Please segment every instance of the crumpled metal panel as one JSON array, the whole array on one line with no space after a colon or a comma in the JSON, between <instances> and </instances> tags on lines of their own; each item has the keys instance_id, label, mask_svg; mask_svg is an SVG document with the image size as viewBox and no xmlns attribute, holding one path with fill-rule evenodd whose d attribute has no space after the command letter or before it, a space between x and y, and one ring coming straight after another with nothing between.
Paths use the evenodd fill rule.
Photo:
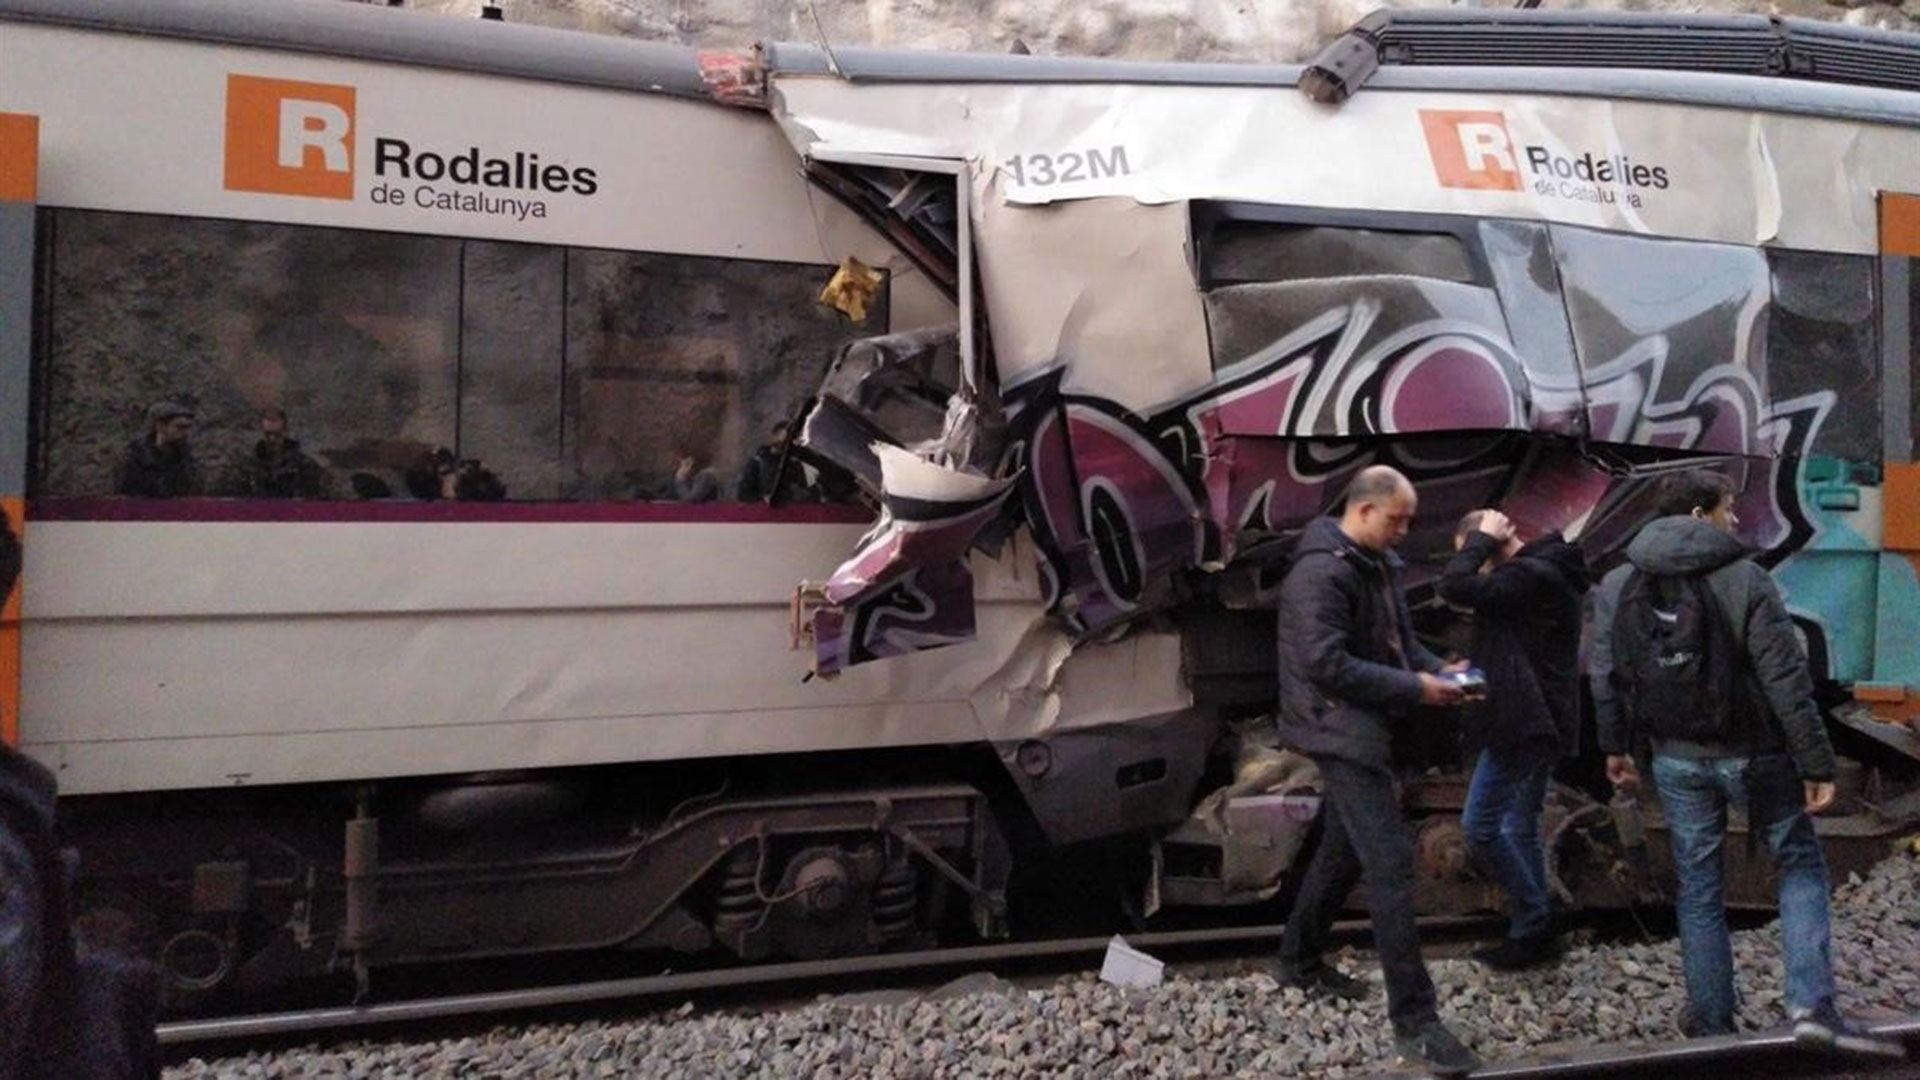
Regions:
<instances>
[{"instance_id":1,"label":"crumpled metal panel","mask_svg":"<svg viewBox=\"0 0 1920 1080\"><path fill-rule=\"evenodd\" d=\"M1223 434L1312 437L1352 437L1423 432L1527 428L1529 391L1526 368L1507 340L1499 302L1491 288L1430 279L1366 277L1243 284L1214 289L1206 299L1217 369L1215 381L1194 404Z\"/></svg>"},{"instance_id":2,"label":"crumpled metal panel","mask_svg":"<svg viewBox=\"0 0 1920 1080\"><path fill-rule=\"evenodd\" d=\"M855 664L971 640L976 630L972 572L963 560L910 569L842 606L823 609L814 614L811 631L815 644L814 672L826 676Z\"/></svg>"},{"instance_id":3,"label":"crumpled metal panel","mask_svg":"<svg viewBox=\"0 0 1920 1080\"><path fill-rule=\"evenodd\" d=\"M876 443L874 449L881 463L884 493L882 518L864 538L854 555L830 576L825 592L828 602L840 604L887 585L910 570L962 560L978 534L1013 489L1013 479L992 480L936 465L897 447Z\"/></svg>"},{"instance_id":4,"label":"crumpled metal panel","mask_svg":"<svg viewBox=\"0 0 1920 1080\"><path fill-rule=\"evenodd\" d=\"M1014 490L1014 479L993 480L931 463L899 447L876 442L871 448L881 470L882 515L853 555L831 575L822 593L829 606L814 613L811 623L816 652L815 672L827 675L849 664L969 639L974 628L971 574L965 556Z\"/></svg>"},{"instance_id":5,"label":"crumpled metal panel","mask_svg":"<svg viewBox=\"0 0 1920 1080\"><path fill-rule=\"evenodd\" d=\"M1016 479L1021 519L1035 537L1049 612L1075 636L1100 634L1209 590L1208 578L1253 550L1279 551L1310 518L1331 509L1355 472L1371 464L1393 464L1415 482L1420 510L1403 548L1412 585L1428 579L1450 549L1452 524L1466 511L1499 502L1530 536L1559 528L1604 558L1644 516L1657 461L1718 460L1749 480L1739 508L1750 541L1788 551L1813 529L1797 502L1796 470L1835 400L1829 391L1773 402L1766 393L1771 283L1766 255L1752 247L1657 240L1540 223L1479 221L1447 234L1426 259L1442 277L1386 272L1324 276L1381 262L1389 247L1334 244L1321 225L1301 231L1267 222L1280 254L1255 250L1256 230L1217 265L1201 242L1191 271L1218 285L1200 292L1211 370L1195 383L1148 364L1153 387L1183 387L1156 401L1120 388L1137 355L1115 331L1120 323L1152 321L1147 304L1060 307L1065 354L1005 387L1006 460L975 459L975 471ZM897 567L929 561L902 554L902 540L876 535L829 598L852 604ZM1110 280L1126 272L1103 240L1083 298L1136 296ZM1044 218L1051 267L1071 263L1072 212L1023 211ZM938 513L947 539L995 531L962 499ZM1018 233L1021 212L998 207L983 242ZM1125 210L1104 204L1083 223L1108 229ZM1022 304L1017 290L989 290L1000 306ZM1013 318L1031 338L1035 310ZM1140 210L1162 222L1165 206Z\"/></svg>"},{"instance_id":6,"label":"crumpled metal panel","mask_svg":"<svg viewBox=\"0 0 1920 1080\"><path fill-rule=\"evenodd\" d=\"M1754 451L1764 417L1766 368L1766 318L1770 303L1770 278L1764 253L1751 247L1655 240L1554 225L1550 233L1588 401L1591 436L1599 441L1740 455Z\"/></svg>"}]
</instances>

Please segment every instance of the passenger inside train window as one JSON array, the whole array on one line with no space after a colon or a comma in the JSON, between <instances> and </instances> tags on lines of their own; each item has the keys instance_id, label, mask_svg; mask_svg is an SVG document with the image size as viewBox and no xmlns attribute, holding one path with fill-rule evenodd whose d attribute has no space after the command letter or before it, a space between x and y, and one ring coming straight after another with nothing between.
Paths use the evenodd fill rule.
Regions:
<instances>
[{"instance_id":1,"label":"passenger inside train window","mask_svg":"<svg viewBox=\"0 0 1920 1080\"><path fill-rule=\"evenodd\" d=\"M47 387L31 486L50 497L218 495L247 499L598 500L659 499L690 503L749 498L780 504L838 500L856 494L851 485L799 463L774 476L784 437L768 434L818 382L819 370L849 339L870 332L816 302L822 266L706 255L581 248L268 222L60 209L48 236L48 317L62 328L43 349ZM125 403L156 399L185 403L129 448ZM873 301L870 323L888 322L885 289Z\"/></svg>"},{"instance_id":2,"label":"passenger inside train window","mask_svg":"<svg viewBox=\"0 0 1920 1080\"><path fill-rule=\"evenodd\" d=\"M719 481L712 468L700 467L694 454L683 449L676 454L676 466L671 478L658 491L656 497L663 500L690 503L704 503L716 501L719 496Z\"/></svg>"},{"instance_id":3,"label":"passenger inside train window","mask_svg":"<svg viewBox=\"0 0 1920 1080\"><path fill-rule=\"evenodd\" d=\"M404 481L410 494L423 501L501 501L507 498L507 490L503 481L476 458L457 459L450 449L440 446L405 472Z\"/></svg>"},{"instance_id":4,"label":"passenger inside train window","mask_svg":"<svg viewBox=\"0 0 1920 1080\"><path fill-rule=\"evenodd\" d=\"M128 444L122 461L117 491L123 496L165 498L198 494L200 490L199 473L192 454L191 437L196 423L193 409L171 401L158 401L147 409L147 433Z\"/></svg>"},{"instance_id":5,"label":"passenger inside train window","mask_svg":"<svg viewBox=\"0 0 1920 1080\"><path fill-rule=\"evenodd\" d=\"M785 419L771 426L769 439L754 450L743 467L736 482L735 498L743 502L769 501L774 505L820 501L820 492L809 482L805 466L797 461L789 461L782 472L781 462L788 436L789 424Z\"/></svg>"},{"instance_id":6,"label":"passenger inside train window","mask_svg":"<svg viewBox=\"0 0 1920 1080\"><path fill-rule=\"evenodd\" d=\"M227 493L239 497L317 499L330 497L330 484L326 469L302 450L299 441L289 436L287 414L278 407L268 407L258 414L259 437L250 453L240 459L225 489Z\"/></svg>"},{"instance_id":7,"label":"passenger inside train window","mask_svg":"<svg viewBox=\"0 0 1920 1080\"><path fill-rule=\"evenodd\" d=\"M452 498L461 501L504 501L507 497L507 487L497 474L483 465L477 457L459 460L455 466Z\"/></svg>"}]
</instances>

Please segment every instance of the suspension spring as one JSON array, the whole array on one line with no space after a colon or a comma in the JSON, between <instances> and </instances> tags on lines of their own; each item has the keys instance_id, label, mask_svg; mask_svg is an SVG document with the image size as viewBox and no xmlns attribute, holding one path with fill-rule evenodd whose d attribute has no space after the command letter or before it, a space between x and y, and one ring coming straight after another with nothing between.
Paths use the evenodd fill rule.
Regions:
<instances>
[{"instance_id":1,"label":"suspension spring","mask_svg":"<svg viewBox=\"0 0 1920 1080\"><path fill-rule=\"evenodd\" d=\"M757 849L751 846L744 846L733 853L722 867L716 898L715 931L723 934L747 932L757 927L764 916L763 905L759 897L758 877L761 867Z\"/></svg>"},{"instance_id":2,"label":"suspension spring","mask_svg":"<svg viewBox=\"0 0 1920 1080\"><path fill-rule=\"evenodd\" d=\"M915 928L918 891L918 872L910 858L903 857L896 862L889 864L875 883L872 902L872 918L876 927L884 937L890 940L908 936Z\"/></svg>"}]
</instances>

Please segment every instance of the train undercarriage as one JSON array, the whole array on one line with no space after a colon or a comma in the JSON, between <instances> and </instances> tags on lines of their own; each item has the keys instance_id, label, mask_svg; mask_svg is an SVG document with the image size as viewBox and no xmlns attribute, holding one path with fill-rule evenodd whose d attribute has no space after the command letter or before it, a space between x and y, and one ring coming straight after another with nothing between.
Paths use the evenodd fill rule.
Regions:
<instances>
[{"instance_id":1,"label":"train undercarriage","mask_svg":"<svg viewBox=\"0 0 1920 1080\"><path fill-rule=\"evenodd\" d=\"M1204 730L1181 733L1211 749L1196 766L1094 751L1103 739L1049 757L1095 761L1109 784L1148 789L1127 828L1061 845L1050 840L1046 804L1030 799L1038 744L767 758L408 780L374 784L72 799L63 811L84 860L76 906L83 935L149 956L162 968L170 1012L185 1014L272 1000L282 990L351 980L359 996L378 995L382 973L501 958L616 956L677 967L825 958L977 940L1126 931L1178 913L1212 910L1216 919L1279 921L1287 876L1310 851L1318 802L1312 765L1273 748L1269 728L1256 714L1229 721L1215 708ZM1672 873L1659 809L1598 802L1571 761L1550 795L1544 824L1556 901L1572 912L1666 907ZM1499 910L1500 895L1470 860L1460 819L1467 779L1457 763L1441 762L1404 780L1402 800L1416 833L1418 913L1457 916ZM1835 882L1866 871L1920 820L1920 762L1884 752L1872 766L1849 760L1839 808L1818 821ZM1768 861L1735 818L1727 848L1729 905L1761 912L1774 904Z\"/></svg>"}]
</instances>

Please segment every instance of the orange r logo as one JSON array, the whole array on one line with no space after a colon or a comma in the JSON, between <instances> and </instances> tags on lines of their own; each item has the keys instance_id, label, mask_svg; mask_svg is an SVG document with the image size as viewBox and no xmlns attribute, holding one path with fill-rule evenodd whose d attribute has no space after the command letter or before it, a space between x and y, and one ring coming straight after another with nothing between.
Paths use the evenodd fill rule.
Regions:
<instances>
[{"instance_id":1,"label":"orange r logo","mask_svg":"<svg viewBox=\"0 0 1920 1080\"><path fill-rule=\"evenodd\" d=\"M354 86L301 82L230 73L227 90L224 187L229 190L343 199L353 198L355 90Z\"/></svg>"},{"instance_id":2,"label":"orange r logo","mask_svg":"<svg viewBox=\"0 0 1920 1080\"><path fill-rule=\"evenodd\" d=\"M1497 111L1447 110L1420 110L1420 117L1438 182L1443 187L1488 190L1521 190L1522 184L1512 141L1507 131L1503 114Z\"/></svg>"}]
</instances>

